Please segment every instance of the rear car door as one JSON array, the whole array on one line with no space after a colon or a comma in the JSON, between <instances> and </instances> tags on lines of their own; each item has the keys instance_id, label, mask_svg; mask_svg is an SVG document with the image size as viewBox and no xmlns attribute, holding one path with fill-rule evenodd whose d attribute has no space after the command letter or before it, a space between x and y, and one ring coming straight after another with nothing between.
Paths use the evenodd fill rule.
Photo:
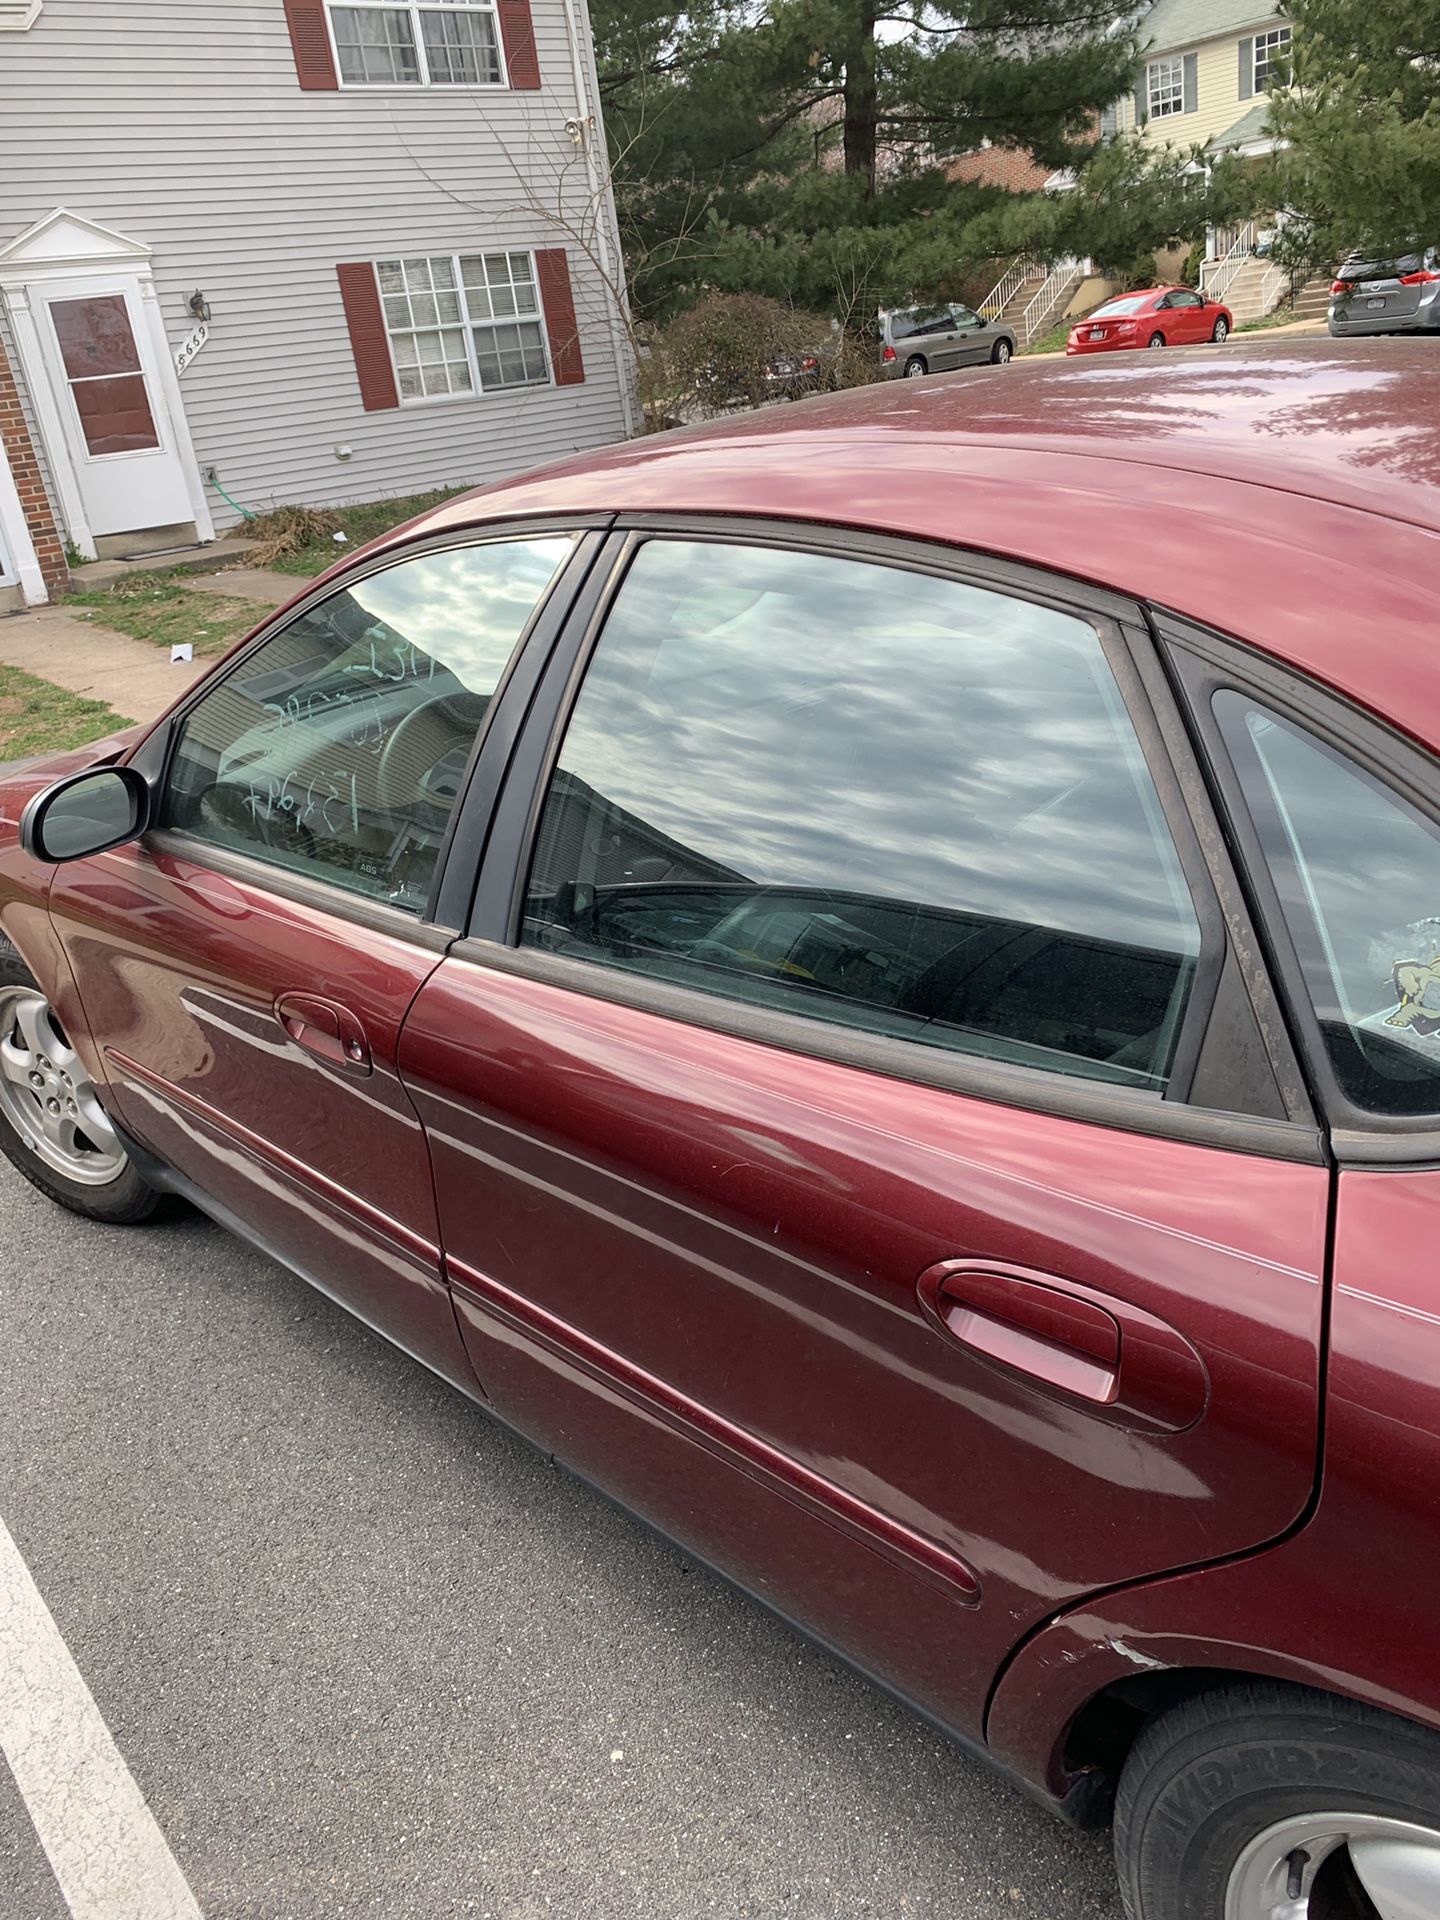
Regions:
<instances>
[{"instance_id":1,"label":"rear car door","mask_svg":"<svg viewBox=\"0 0 1440 1920\"><path fill-rule=\"evenodd\" d=\"M423 1133L397 1074L397 1040L408 1006L453 936L430 918L431 897L455 802L515 648L556 584L586 562L586 541L565 531L446 545L385 562L315 599L245 651L150 746L169 753L159 830L123 848L58 869L49 904L91 1032L104 1038L94 1069L106 1083L106 1104L129 1134L216 1211L446 1376L473 1386L440 1271L433 1190Z\"/></svg>"},{"instance_id":2,"label":"rear car door","mask_svg":"<svg viewBox=\"0 0 1440 1920\"><path fill-rule=\"evenodd\" d=\"M404 1028L400 1068L430 1135L446 1259L473 1362L506 1419L956 1728L976 1731L993 1672L1026 1629L1085 1591L1254 1546L1300 1514L1314 1482L1327 1170L1292 1062L1268 1057L1259 1033L1280 1031L1261 981L1245 985L1226 930L1246 923L1167 691L1123 602L1076 602L1054 583L899 543L705 527L637 531L604 618L556 650L502 794L466 940L426 979ZM1202 858L1182 779L1217 863Z\"/></svg>"},{"instance_id":3,"label":"rear car door","mask_svg":"<svg viewBox=\"0 0 1440 1920\"><path fill-rule=\"evenodd\" d=\"M1366 1566L1344 1586L1355 1591L1355 1632L1363 1635L1371 1682L1405 1701L1417 1646L1428 1646L1434 1631L1434 1594L1414 1569L1434 1563L1437 1530L1432 1463L1440 1437L1440 1292L1434 1256L1440 1224L1440 767L1412 741L1306 682L1177 624L1174 650L1198 725L1218 770L1233 834L1251 869L1312 1078L1329 1117L1337 1175L1327 1381L1325 1492L1316 1526L1347 1551L1363 1551Z\"/></svg>"}]
</instances>

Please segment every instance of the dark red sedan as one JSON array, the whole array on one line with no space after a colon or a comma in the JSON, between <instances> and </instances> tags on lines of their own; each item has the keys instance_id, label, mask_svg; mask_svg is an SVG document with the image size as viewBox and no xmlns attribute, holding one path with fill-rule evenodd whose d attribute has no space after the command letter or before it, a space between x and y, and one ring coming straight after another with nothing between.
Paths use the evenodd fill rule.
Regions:
<instances>
[{"instance_id":1,"label":"dark red sedan","mask_svg":"<svg viewBox=\"0 0 1440 1920\"><path fill-rule=\"evenodd\" d=\"M1128 293L1104 302L1070 330L1065 353L1071 356L1137 348L1155 348L1208 342L1222 344L1233 330L1233 315L1227 307L1187 286L1169 286Z\"/></svg>"},{"instance_id":2,"label":"dark red sedan","mask_svg":"<svg viewBox=\"0 0 1440 1920\"><path fill-rule=\"evenodd\" d=\"M454 502L346 562L265 623L148 733L6 770L0 789L0 1142L35 1185L92 1219L134 1222L176 1192L264 1246L470 1396L907 1699L1076 1822L1115 1821L1120 1877L1136 1920L1415 1920L1440 1913L1440 1016L1440 383L1422 343L1279 343L1168 362L1034 365L924 393L876 387L614 448Z\"/></svg>"}]
</instances>

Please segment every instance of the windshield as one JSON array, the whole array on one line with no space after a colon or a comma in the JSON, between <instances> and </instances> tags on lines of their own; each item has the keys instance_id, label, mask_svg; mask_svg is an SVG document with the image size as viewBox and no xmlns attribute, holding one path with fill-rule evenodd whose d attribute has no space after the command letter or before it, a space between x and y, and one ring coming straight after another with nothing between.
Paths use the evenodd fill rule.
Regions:
<instances>
[{"instance_id":1,"label":"windshield","mask_svg":"<svg viewBox=\"0 0 1440 1920\"><path fill-rule=\"evenodd\" d=\"M1154 296L1147 292L1117 298L1106 302L1096 309L1090 318L1098 319L1135 313L1144 308Z\"/></svg>"}]
</instances>

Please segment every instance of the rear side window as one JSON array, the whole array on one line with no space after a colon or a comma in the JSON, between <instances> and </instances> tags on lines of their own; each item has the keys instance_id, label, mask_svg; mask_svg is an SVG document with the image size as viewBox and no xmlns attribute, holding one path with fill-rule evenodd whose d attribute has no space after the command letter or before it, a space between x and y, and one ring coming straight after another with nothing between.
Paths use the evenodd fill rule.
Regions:
<instances>
[{"instance_id":1,"label":"rear side window","mask_svg":"<svg viewBox=\"0 0 1440 1920\"><path fill-rule=\"evenodd\" d=\"M1379 1114L1412 1115L1440 1112L1440 834L1432 823L1347 756L1236 691L1220 691L1212 702L1298 954L1332 1068L1342 1091L1356 1105Z\"/></svg>"},{"instance_id":2,"label":"rear side window","mask_svg":"<svg viewBox=\"0 0 1440 1920\"><path fill-rule=\"evenodd\" d=\"M915 1043L1155 1090L1164 1088L1200 945L1196 918L1146 765L1096 632L1083 620L998 593L866 561L716 543L652 541L638 551L589 665L544 806L526 901L522 941L577 960Z\"/></svg>"}]
</instances>

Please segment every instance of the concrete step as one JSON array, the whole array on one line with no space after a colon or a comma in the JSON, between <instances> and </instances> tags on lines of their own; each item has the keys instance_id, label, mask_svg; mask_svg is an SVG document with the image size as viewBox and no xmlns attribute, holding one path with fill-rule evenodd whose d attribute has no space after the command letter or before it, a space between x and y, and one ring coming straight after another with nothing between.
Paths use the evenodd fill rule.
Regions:
<instances>
[{"instance_id":1,"label":"concrete step","mask_svg":"<svg viewBox=\"0 0 1440 1920\"><path fill-rule=\"evenodd\" d=\"M217 571L240 564L257 548L258 541L228 537L213 542L171 552L137 556L130 559L97 560L71 570L70 579L72 586L83 589L108 587L131 573L179 570L204 573Z\"/></svg>"}]
</instances>

